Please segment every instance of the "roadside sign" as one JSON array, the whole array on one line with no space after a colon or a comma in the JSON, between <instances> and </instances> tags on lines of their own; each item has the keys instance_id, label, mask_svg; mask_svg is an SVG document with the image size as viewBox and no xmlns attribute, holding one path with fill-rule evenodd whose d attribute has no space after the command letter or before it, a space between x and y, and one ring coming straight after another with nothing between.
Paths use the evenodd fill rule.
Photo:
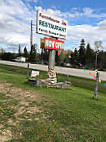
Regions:
<instances>
[{"instance_id":1,"label":"roadside sign","mask_svg":"<svg viewBox=\"0 0 106 142\"><path fill-rule=\"evenodd\" d=\"M39 75L39 71L32 71L31 73L31 77L37 77L35 76Z\"/></svg>"},{"instance_id":2,"label":"roadside sign","mask_svg":"<svg viewBox=\"0 0 106 142\"><path fill-rule=\"evenodd\" d=\"M49 49L60 50L64 51L64 41L52 39L50 38L45 38L45 44L44 45L45 49Z\"/></svg>"},{"instance_id":3,"label":"roadside sign","mask_svg":"<svg viewBox=\"0 0 106 142\"><path fill-rule=\"evenodd\" d=\"M36 32L40 34L43 34L48 36L55 37L59 38L66 39L67 33L67 21L63 19L57 17L49 14L43 11L38 10L37 13L36 28Z\"/></svg>"}]
</instances>

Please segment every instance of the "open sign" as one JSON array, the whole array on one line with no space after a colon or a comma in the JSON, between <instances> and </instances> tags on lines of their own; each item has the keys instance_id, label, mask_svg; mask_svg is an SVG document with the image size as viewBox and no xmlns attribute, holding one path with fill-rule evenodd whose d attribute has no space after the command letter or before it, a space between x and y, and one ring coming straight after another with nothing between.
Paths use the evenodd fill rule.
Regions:
<instances>
[{"instance_id":1,"label":"open sign","mask_svg":"<svg viewBox=\"0 0 106 142\"><path fill-rule=\"evenodd\" d=\"M49 49L60 50L64 51L64 41L58 40L47 38L45 38L45 49Z\"/></svg>"}]
</instances>

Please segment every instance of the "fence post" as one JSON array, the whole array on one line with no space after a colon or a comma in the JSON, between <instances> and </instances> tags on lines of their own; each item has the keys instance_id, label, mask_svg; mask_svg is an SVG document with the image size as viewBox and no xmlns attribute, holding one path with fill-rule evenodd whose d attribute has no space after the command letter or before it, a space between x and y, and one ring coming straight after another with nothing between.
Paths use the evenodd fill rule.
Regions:
<instances>
[{"instance_id":1,"label":"fence post","mask_svg":"<svg viewBox=\"0 0 106 142\"><path fill-rule=\"evenodd\" d=\"M97 99L98 86L99 80L99 73L100 72L96 71L96 82L95 87L94 98Z\"/></svg>"},{"instance_id":2,"label":"fence post","mask_svg":"<svg viewBox=\"0 0 106 142\"><path fill-rule=\"evenodd\" d=\"M29 78L29 62L27 65L27 78Z\"/></svg>"}]
</instances>

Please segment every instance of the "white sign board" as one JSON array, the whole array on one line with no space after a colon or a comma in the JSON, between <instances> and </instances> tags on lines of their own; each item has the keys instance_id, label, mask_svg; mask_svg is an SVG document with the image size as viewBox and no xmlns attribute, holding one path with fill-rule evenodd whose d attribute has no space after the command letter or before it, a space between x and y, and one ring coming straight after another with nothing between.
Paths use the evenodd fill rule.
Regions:
<instances>
[{"instance_id":1,"label":"white sign board","mask_svg":"<svg viewBox=\"0 0 106 142\"><path fill-rule=\"evenodd\" d=\"M67 33L67 21L63 19L59 18L55 16L53 16L45 12L41 11L38 10L37 13L37 19L36 23L37 21L36 26L36 32L42 34L49 36L55 37L63 39L66 39Z\"/></svg>"},{"instance_id":2,"label":"white sign board","mask_svg":"<svg viewBox=\"0 0 106 142\"><path fill-rule=\"evenodd\" d=\"M32 71L31 76L32 77L37 77L35 76L39 75L39 71Z\"/></svg>"}]
</instances>

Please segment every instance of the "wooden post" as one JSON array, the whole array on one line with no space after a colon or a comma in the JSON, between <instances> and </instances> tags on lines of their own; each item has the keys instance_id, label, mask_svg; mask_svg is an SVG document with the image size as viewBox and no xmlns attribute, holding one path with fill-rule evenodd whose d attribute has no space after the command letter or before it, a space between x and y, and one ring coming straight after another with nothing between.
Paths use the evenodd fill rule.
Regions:
<instances>
[{"instance_id":1,"label":"wooden post","mask_svg":"<svg viewBox=\"0 0 106 142\"><path fill-rule=\"evenodd\" d=\"M97 52L96 54L95 65L95 69L97 69Z\"/></svg>"},{"instance_id":2,"label":"wooden post","mask_svg":"<svg viewBox=\"0 0 106 142\"><path fill-rule=\"evenodd\" d=\"M97 70L96 73L96 82L95 87L94 98L97 99L98 86L99 78L99 74Z\"/></svg>"},{"instance_id":3,"label":"wooden post","mask_svg":"<svg viewBox=\"0 0 106 142\"><path fill-rule=\"evenodd\" d=\"M53 84L57 82L56 74L55 69L55 52L57 51L53 50L50 50L49 55L49 59L48 72L48 76L49 82Z\"/></svg>"},{"instance_id":4,"label":"wooden post","mask_svg":"<svg viewBox=\"0 0 106 142\"><path fill-rule=\"evenodd\" d=\"M49 59L48 72L48 78L52 84L56 83L57 81L55 69L55 57L56 51L52 49L51 51L50 49L49 55ZM59 38L54 38L57 39ZM53 38L52 36L51 38Z\"/></svg>"},{"instance_id":5,"label":"wooden post","mask_svg":"<svg viewBox=\"0 0 106 142\"><path fill-rule=\"evenodd\" d=\"M49 63L48 68L49 70L53 70L54 72L55 60L55 50L50 50L49 55Z\"/></svg>"},{"instance_id":6,"label":"wooden post","mask_svg":"<svg viewBox=\"0 0 106 142\"><path fill-rule=\"evenodd\" d=\"M27 65L27 78L29 78L29 62Z\"/></svg>"}]
</instances>

